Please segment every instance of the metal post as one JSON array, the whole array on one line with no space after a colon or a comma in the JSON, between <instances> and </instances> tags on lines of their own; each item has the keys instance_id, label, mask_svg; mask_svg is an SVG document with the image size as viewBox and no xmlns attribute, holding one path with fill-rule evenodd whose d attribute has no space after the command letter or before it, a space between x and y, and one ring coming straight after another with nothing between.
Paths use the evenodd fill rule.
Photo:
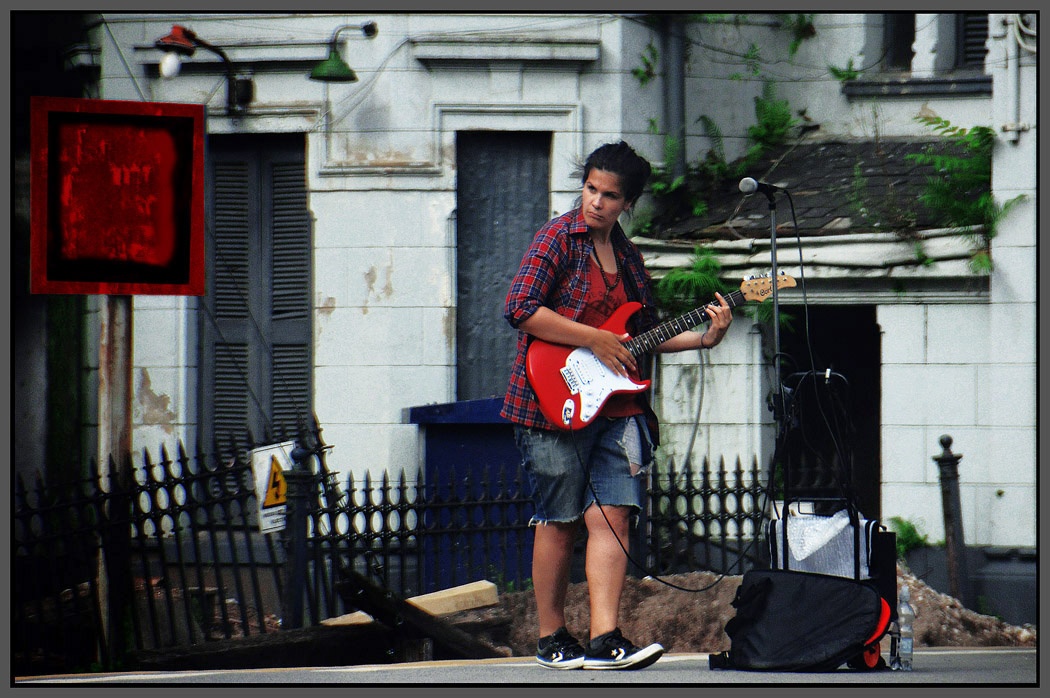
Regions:
<instances>
[{"instance_id":1,"label":"metal post","mask_svg":"<svg viewBox=\"0 0 1050 698\"><path fill-rule=\"evenodd\" d=\"M132 295L106 295L99 340L99 417L98 458L101 487L112 496L111 527L104 539L104 554L98 559L98 584L107 591L101 597L103 632L109 643L112 658L120 659L128 648L122 628L133 602L132 578L130 552L130 503L128 499L133 481L131 454L132 448L133 336Z\"/></svg>"},{"instance_id":2,"label":"metal post","mask_svg":"<svg viewBox=\"0 0 1050 698\"><path fill-rule=\"evenodd\" d=\"M284 474L287 490L286 544L288 548L287 561L287 568L282 618L282 627L287 629L302 628L304 624L304 614L303 601L306 585L307 555L307 528L313 477L297 456L306 454L297 448L291 453L297 467Z\"/></svg>"},{"instance_id":3,"label":"metal post","mask_svg":"<svg viewBox=\"0 0 1050 698\"><path fill-rule=\"evenodd\" d=\"M941 455L932 458L938 465L942 499L946 545L949 587L949 593L960 601L964 607L970 608L972 598L970 592L970 580L967 561L967 553L963 533L959 484L958 465L963 456L951 452L952 437L943 434L939 440L943 450Z\"/></svg>"},{"instance_id":4,"label":"metal post","mask_svg":"<svg viewBox=\"0 0 1050 698\"><path fill-rule=\"evenodd\" d=\"M108 295L106 299L106 309L101 330L99 352L99 406L100 410L99 449L99 461L102 471L109 457L117 464L119 477L124 488L130 485L131 475L126 462L132 450L132 372L133 357L132 295Z\"/></svg>"}]
</instances>

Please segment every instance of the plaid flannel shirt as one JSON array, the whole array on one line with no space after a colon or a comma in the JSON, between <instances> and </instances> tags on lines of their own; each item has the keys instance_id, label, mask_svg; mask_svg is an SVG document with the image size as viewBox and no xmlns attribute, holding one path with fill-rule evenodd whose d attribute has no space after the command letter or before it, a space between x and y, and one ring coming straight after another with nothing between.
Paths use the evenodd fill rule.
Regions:
<instances>
[{"instance_id":1,"label":"plaid flannel shirt","mask_svg":"<svg viewBox=\"0 0 1050 698\"><path fill-rule=\"evenodd\" d=\"M593 246L581 209L577 208L551 220L538 231L524 256L506 298L504 316L515 329L543 305L573 320L578 320L583 310L589 287L586 265ZM631 318L631 335L642 332L657 324L650 277L638 248L626 237L618 222L614 227L611 240L622 271L622 277L628 298L642 303L644 307ZM525 371L525 356L531 336L519 329L516 355L500 416L523 426L550 429L557 428L542 415Z\"/></svg>"}]
</instances>

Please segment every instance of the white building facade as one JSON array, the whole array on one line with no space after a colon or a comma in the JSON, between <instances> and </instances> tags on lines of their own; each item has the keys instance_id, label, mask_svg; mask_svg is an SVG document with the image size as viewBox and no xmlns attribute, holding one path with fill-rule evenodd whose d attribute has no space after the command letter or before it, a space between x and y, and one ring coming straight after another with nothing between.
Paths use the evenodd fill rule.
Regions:
<instances>
[{"instance_id":1,"label":"white building facade","mask_svg":"<svg viewBox=\"0 0 1050 698\"><path fill-rule=\"evenodd\" d=\"M540 133L550 137L547 217L569 210L578 193L573 164L601 143L624 138L655 163L661 163L667 116L661 75L646 84L634 74L650 46L662 47L661 29L636 15L517 13L513 14L106 14L94 28L90 59L101 66L98 99L206 103L208 137L287 135L301 138L311 235L309 351L312 406L331 450L327 464L340 474L405 470L414 477L424 460L421 428L406 417L409 407L458 401L457 373L475 369L456 350L461 201L457 134L481 132ZM865 66L881 48L882 15L813 15L814 33L789 60L769 64L779 95L820 123L822 132L858 138L929 135L913 117L930 112L960 127L989 126L997 132L992 187L998 201L1026 196L1001 223L993 243L994 273L976 286L964 260L887 274L880 293L850 290L849 275L820 265L821 255L812 251L810 303L875 303L881 334L881 519L897 516L920 523L933 541L943 539L937 464L940 435L949 433L962 460L959 473L967 544L1034 547L1036 540L1036 62L1034 27L1025 16L989 14L984 71L992 89L971 94L928 91L932 81L952 74L941 62L954 26L944 15L915 15L910 79L884 82L880 95L848 94L827 66ZM660 357L655 398L664 426L664 454L681 461L692 443L692 458L766 459L771 455L771 417L765 405L770 376L762 336L747 318L738 318L726 340L707 360L685 355ZM134 299L134 446L138 450L196 440L201 422L202 298L141 296ZM685 74L686 155L693 161L713 146L697 119L708 114L721 124L729 161L742 154L761 81L747 79L741 60L712 61L719 47L731 52L754 42L767 59L786 57L792 37L780 15L755 14L743 22L689 24L691 51ZM160 52L152 44L180 24L226 51L239 76L252 79L255 94L243 114L226 114L224 72L217 58L199 50L174 80L159 77ZM338 48L361 79L349 84L320 83L307 78L337 27L371 22L380 29L373 39L345 30ZM935 293L895 294L894 273L949 282ZM769 248L742 252L724 247L743 273L769 271ZM652 247L651 265L657 274L683 259L673 245ZM704 395L695 439L691 437L699 390ZM794 251L780 263L791 274L799 261ZM518 193L494 183L493 191L513 201ZM501 251L513 265L523 247ZM107 321L100 302L92 328ZM86 382L97 381L97 361Z\"/></svg>"}]
</instances>

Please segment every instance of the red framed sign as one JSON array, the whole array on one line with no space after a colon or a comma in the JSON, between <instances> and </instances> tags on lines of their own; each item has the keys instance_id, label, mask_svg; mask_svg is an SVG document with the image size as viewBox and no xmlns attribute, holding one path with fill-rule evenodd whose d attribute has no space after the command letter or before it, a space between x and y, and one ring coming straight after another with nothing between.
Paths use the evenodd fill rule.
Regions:
<instances>
[{"instance_id":1,"label":"red framed sign","mask_svg":"<svg viewBox=\"0 0 1050 698\"><path fill-rule=\"evenodd\" d=\"M204 258L204 105L44 97L31 97L31 293L60 294L157 295L203 295L205 291Z\"/></svg>"}]
</instances>

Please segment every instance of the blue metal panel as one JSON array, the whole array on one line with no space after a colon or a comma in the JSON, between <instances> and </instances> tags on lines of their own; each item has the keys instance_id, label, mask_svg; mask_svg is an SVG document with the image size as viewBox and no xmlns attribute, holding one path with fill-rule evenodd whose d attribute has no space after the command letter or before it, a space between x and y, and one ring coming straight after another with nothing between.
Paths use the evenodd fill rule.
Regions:
<instances>
[{"instance_id":1,"label":"blue metal panel","mask_svg":"<svg viewBox=\"0 0 1050 698\"><path fill-rule=\"evenodd\" d=\"M427 592L484 579L500 582L516 581L519 585L531 576L532 536L527 527L533 511L520 471L520 454L514 441L512 424L498 415L502 397L416 407L410 409L410 421L421 425L425 432L424 482L429 501L424 511L422 525L425 533L422 537L423 590ZM507 501L520 500L520 506L508 506ZM455 502L455 506L443 506L442 502Z\"/></svg>"}]
</instances>

